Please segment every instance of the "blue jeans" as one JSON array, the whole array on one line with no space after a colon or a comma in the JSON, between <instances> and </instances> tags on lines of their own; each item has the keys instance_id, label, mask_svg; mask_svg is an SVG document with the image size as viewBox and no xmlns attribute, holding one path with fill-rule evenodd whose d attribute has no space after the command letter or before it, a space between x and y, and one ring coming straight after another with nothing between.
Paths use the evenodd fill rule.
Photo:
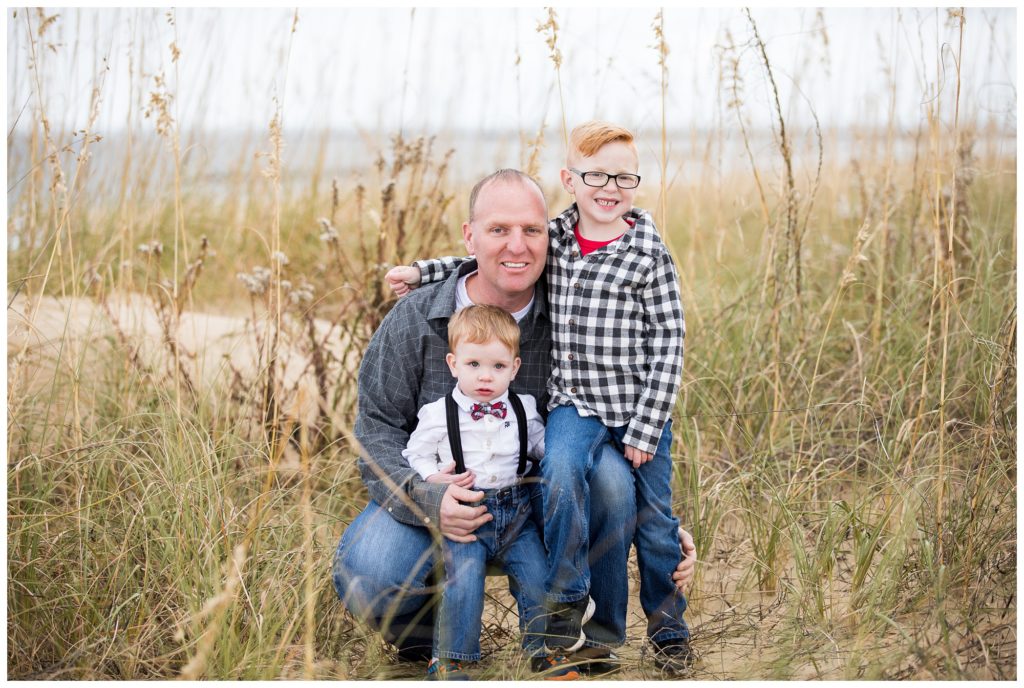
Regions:
<instances>
[{"instance_id":1,"label":"blue jeans","mask_svg":"<svg viewBox=\"0 0 1024 688\"><path fill-rule=\"evenodd\" d=\"M381 632L385 639L402 650L420 649L427 654L433 643L435 589L431 576L435 562L433 540L427 528L404 524L393 518L375 502L371 501L341 536L334 558L333 581L338 596L353 615ZM637 509L635 482L631 466L612 444L604 444L593 458L593 466L587 478L592 505L589 511L591 594L597 606L595 615L585 627L588 645L616 647L625 642L628 598L627 557L634 538ZM533 517L542 525L542 491L533 486Z\"/></svg>"},{"instance_id":2,"label":"blue jeans","mask_svg":"<svg viewBox=\"0 0 1024 688\"><path fill-rule=\"evenodd\" d=\"M545 437L545 455L541 468L544 501L545 543L548 553L548 571L545 583L549 603L572 602L585 598L591 591L591 509L605 497L592 494L590 476L598 456L605 457L604 446L622 447L626 426L608 428L596 417L582 417L573 406L558 406L549 413ZM671 513L671 424L670 420L662 434L652 460L635 469L627 463L633 477L637 524L633 541L636 546L641 581L640 601L648 621L647 632L652 641L661 642L674 638L689 638L689 631L683 618L687 601L670 577L681 557L678 535L678 521ZM593 581L603 579L608 572L600 571Z\"/></svg>"},{"instance_id":3,"label":"blue jeans","mask_svg":"<svg viewBox=\"0 0 1024 688\"><path fill-rule=\"evenodd\" d=\"M543 642L543 579L545 571L545 553L540 535L530 515L531 511L529 489L523 485L497 490L485 490L484 504L494 519L475 530L477 541L468 543L458 543L445 539L442 545L445 573L445 580L435 629L433 656L468 661L478 661L481 655L479 642L484 599L485 578L488 564L499 565L508 576L510 588L519 605L520 629L523 634L523 646L528 656L536 655Z\"/></svg>"},{"instance_id":4,"label":"blue jeans","mask_svg":"<svg viewBox=\"0 0 1024 688\"><path fill-rule=\"evenodd\" d=\"M333 562L333 582L338 596L353 616L372 626L400 650L419 651L426 656L433 645L435 597L435 542L428 528L405 524L395 519L372 499L347 528L340 539Z\"/></svg>"}]
</instances>

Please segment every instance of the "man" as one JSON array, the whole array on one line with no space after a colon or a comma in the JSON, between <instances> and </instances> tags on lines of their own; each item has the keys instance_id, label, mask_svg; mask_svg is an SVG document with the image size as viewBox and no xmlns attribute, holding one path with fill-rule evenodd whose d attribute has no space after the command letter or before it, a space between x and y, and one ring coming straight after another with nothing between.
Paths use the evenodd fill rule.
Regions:
<instances>
[{"instance_id":1,"label":"man","mask_svg":"<svg viewBox=\"0 0 1024 688\"><path fill-rule=\"evenodd\" d=\"M550 372L550 324L542 279L548 245L546 201L537 183L517 170L502 170L477 183L470 195L469 220L462 225L467 252L476 256L445 282L419 289L396 305L377 330L365 355L359 374L359 409L354 433L366 452L358 465L372 500L341 537L334 561L334 585L349 611L380 629L404 659L421 660L429 656L433 623L432 582L435 529L454 542L475 541L474 530L492 518L478 502L484 494L452 484L426 483L401 455L416 422L418 408L447 394L453 382L443 359L447 350L447 320L457 309L471 303L496 305L510 312L520 325L522 364L510 391L535 396L541 409L546 405L545 383ZM609 447L597 457L589 477L592 589L597 611L585 628L590 648L583 656L603 660L590 666L603 670L614 669L609 648L624 642L628 591L626 562L635 527L636 507L631 464ZM689 534L681 534L685 556L672 576L681 589L692 579L695 551ZM543 514L537 489L534 514Z\"/></svg>"}]
</instances>

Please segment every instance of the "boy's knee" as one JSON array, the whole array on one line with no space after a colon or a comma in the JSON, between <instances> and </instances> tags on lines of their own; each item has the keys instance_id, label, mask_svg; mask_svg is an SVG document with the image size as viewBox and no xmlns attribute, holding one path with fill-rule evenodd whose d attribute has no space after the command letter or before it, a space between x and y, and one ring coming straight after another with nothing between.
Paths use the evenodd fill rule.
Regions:
<instances>
[{"instance_id":1,"label":"boy's knee","mask_svg":"<svg viewBox=\"0 0 1024 688\"><path fill-rule=\"evenodd\" d=\"M589 487L591 498L591 512L594 517L607 515L618 520L632 520L636 515L636 488L632 471L629 464L622 455L609 446L601 453L589 477Z\"/></svg>"}]
</instances>

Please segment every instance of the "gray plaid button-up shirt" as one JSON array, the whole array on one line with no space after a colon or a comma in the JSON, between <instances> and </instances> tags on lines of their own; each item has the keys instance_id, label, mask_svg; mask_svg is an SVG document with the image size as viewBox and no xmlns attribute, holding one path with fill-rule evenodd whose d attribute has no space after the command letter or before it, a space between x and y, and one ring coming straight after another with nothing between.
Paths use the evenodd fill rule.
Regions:
<instances>
[{"instance_id":1,"label":"gray plaid button-up shirt","mask_svg":"<svg viewBox=\"0 0 1024 688\"><path fill-rule=\"evenodd\" d=\"M468 261L443 283L422 288L399 300L374 334L361 364L358 381L359 401L354 433L368 455L359 459L360 472L371 498L398 520L411 525L434 525L439 523L440 501L448 485L425 482L402 456L421 407L442 397L450 391L455 381L444 359L448 349L447 323L455 308L457 278L476 269L476 261ZM516 393L533 395L538 401L538 408L543 409L547 400L545 384L550 372L551 331L544 286L542 281L537 284L534 304L529 313L520 321L522 365L510 389Z\"/></svg>"},{"instance_id":2,"label":"gray plaid button-up shirt","mask_svg":"<svg viewBox=\"0 0 1024 688\"><path fill-rule=\"evenodd\" d=\"M624 443L652 454L672 412L681 377L685 326L676 271L669 251L660 238L649 212L634 208L624 217L635 225L618 240L582 257L573 231L580 217L575 203L549 223L549 249L546 269L553 328L552 369L547 388L550 394L549 409L561 404L573 404L583 416L596 416L608 427L627 426ZM449 257L417 263L424 283L445 277L462 259Z\"/></svg>"}]
</instances>

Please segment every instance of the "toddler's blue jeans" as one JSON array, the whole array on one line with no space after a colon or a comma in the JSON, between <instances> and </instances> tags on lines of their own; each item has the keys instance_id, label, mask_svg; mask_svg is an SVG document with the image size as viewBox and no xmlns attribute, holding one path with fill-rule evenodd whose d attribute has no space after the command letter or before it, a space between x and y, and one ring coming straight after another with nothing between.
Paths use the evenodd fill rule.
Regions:
<instances>
[{"instance_id":1,"label":"toddler's blue jeans","mask_svg":"<svg viewBox=\"0 0 1024 688\"><path fill-rule=\"evenodd\" d=\"M542 540L532 519L529 489L523 485L485 491L484 504L493 518L475 531L476 542L460 543L445 539L442 545L445 576L434 636L433 656L468 661L478 661L481 656L479 643L484 600L485 578L489 564L498 566L507 574L512 592L518 603L524 650L530 657L542 647L543 619L543 582L546 558Z\"/></svg>"}]
</instances>

